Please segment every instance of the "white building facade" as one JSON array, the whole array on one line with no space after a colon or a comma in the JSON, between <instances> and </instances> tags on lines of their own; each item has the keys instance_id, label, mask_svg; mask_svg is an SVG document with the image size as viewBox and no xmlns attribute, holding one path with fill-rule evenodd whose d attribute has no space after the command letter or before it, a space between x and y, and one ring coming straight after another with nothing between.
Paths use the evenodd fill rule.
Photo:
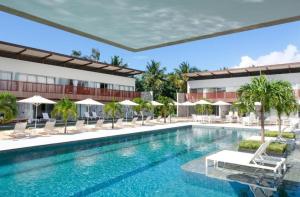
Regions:
<instances>
[{"instance_id":1,"label":"white building facade","mask_svg":"<svg viewBox=\"0 0 300 197\"><path fill-rule=\"evenodd\" d=\"M87 98L91 98L105 103L109 101L115 100L119 101L127 99L132 99L136 97L140 97L140 92L135 92L135 80L134 75L142 73L142 71L107 64L90 60L70 56L14 44L4 42L0 42L0 91L9 92L13 94L19 99L26 98L35 95L39 95L49 99L56 100L67 97L75 101ZM32 105L19 104L19 117L25 117L32 116ZM43 105L39 112L39 116L42 111L50 111L53 106ZM84 109L84 106L79 107Z\"/></svg>"}]
</instances>

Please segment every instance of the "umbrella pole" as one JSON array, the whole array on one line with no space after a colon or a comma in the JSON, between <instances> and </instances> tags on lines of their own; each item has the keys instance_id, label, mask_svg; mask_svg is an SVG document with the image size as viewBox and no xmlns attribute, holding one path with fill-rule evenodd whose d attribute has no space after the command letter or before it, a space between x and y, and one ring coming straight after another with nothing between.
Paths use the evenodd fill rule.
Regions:
<instances>
[{"instance_id":1,"label":"umbrella pole","mask_svg":"<svg viewBox=\"0 0 300 197\"><path fill-rule=\"evenodd\" d=\"M127 120L128 116L128 106L126 106L126 122L128 122L128 118Z\"/></svg>"},{"instance_id":2,"label":"umbrella pole","mask_svg":"<svg viewBox=\"0 0 300 197\"><path fill-rule=\"evenodd\" d=\"M89 111L89 104L88 107L88 115L90 114ZM88 126L88 122L89 116L87 118L87 124Z\"/></svg>"},{"instance_id":3,"label":"umbrella pole","mask_svg":"<svg viewBox=\"0 0 300 197\"><path fill-rule=\"evenodd\" d=\"M38 105L36 103L35 108L35 130L37 127L37 109Z\"/></svg>"}]
</instances>

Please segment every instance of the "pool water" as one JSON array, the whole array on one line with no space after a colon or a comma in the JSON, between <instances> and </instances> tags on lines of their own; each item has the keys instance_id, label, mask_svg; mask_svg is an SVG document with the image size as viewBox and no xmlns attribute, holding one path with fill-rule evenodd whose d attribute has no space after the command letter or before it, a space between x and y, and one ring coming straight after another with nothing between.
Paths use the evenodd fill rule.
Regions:
<instances>
[{"instance_id":1,"label":"pool water","mask_svg":"<svg viewBox=\"0 0 300 197\"><path fill-rule=\"evenodd\" d=\"M189 174L181 169L182 165L194 159L205 156L215 151L225 149L232 149L241 140L256 132L229 129L196 127L183 127L174 129L169 129L136 136L118 138L105 143L97 141L74 144L70 146L50 147L36 151L32 150L25 153L3 155L0 159L0 196L131 196L204 196L209 197L226 196L253 196L247 185L217 180L200 175Z\"/></svg>"}]
</instances>

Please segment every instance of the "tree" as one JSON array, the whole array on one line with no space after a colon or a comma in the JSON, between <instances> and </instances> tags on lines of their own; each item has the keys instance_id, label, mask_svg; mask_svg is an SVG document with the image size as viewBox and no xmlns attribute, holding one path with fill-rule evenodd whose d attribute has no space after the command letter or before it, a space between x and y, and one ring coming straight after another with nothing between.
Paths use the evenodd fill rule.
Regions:
<instances>
[{"instance_id":1,"label":"tree","mask_svg":"<svg viewBox=\"0 0 300 197\"><path fill-rule=\"evenodd\" d=\"M76 118L77 116L77 109L76 104L67 98L64 98L60 100L60 101L55 104L54 108L51 113L51 116L61 116L63 120L64 124L64 133L67 133L67 122L69 118Z\"/></svg>"},{"instance_id":2,"label":"tree","mask_svg":"<svg viewBox=\"0 0 300 197\"><path fill-rule=\"evenodd\" d=\"M177 76L178 83L177 86L179 86L179 92L186 93L187 91L187 82L189 78L188 79L187 73L196 72L200 72L200 70L195 67L191 67L188 62L182 62L179 66L179 67L175 69L175 73Z\"/></svg>"},{"instance_id":3,"label":"tree","mask_svg":"<svg viewBox=\"0 0 300 197\"><path fill-rule=\"evenodd\" d=\"M261 76L253 78L250 83L244 85L240 87L238 91L238 95L239 101L245 108L248 112L255 111L255 102L259 102L261 103L260 108L260 114L261 134L261 141L263 142L265 141L264 134L265 130L264 125L264 118L265 112L269 111L271 107L271 100L273 93L272 85L264 75L261 75Z\"/></svg>"},{"instance_id":4,"label":"tree","mask_svg":"<svg viewBox=\"0 0 300 197\"><path fill-rule=\"evenodd\" d=\"M78 50L72 50L71 55L71 56L76 57L81 57L82 56L82 52Z\"/></svg>"},{"instance_id":5,"label":"tree","mask_svg":"<svg viewBox=\"0 0 300 197\"><path fill-rule=\"evenodd\" d=\"M199 114L203 114L201 115L205 114L209 114L208 115L212 114L213 110L212 105L197 105L196 104L195 109L198 115Z\"/></svg>"},{"instance_id":6,"label":"tree","mask_svg":"<svg viewBox=\"0 0 300 197\"><path fill-rule=\"evenodd\" d=\"M142 125L144 125L144 112L147 111L151 110L152 107L150 102L147 101L140 98L134 98L133 101L134 102L138 104L138 105L133 107L133 109L137 112L141 114L142 118Z\"/></svg>"},{"instance_id":7,"label":"tree","mask_svg":"<svg viewBox=\"0 0 300 197\"><path fill-rule=\"evenodd\" d=\"M153 91L154 98L155 100L162 91L161 90L165 79L165 75L164 73L166 69L164 66L162 69L160 63L153 60L151 60L151 61L147 63L146 70L146 71L144 74L144 84L146 91Z\"/></svg>"},{"instance_id":8,"label":"tree","mask_svg":"<svg viewBox=\"0 0 300 197\"><path fill-rule=\"evenodd\" d=\"M159 105L159 109L161 116L165 117L164 118L164 123L166 123L166 118L167 116L172 114L174 110L175 106L174 108L173 100L171 98L164 96L159 96L158 99L158 101L162 104L164 105L160 106Z\"/></svg>"},{"instance_id":9,"label":"tree","mask_svg":"<svg viewBox=\"0 0 300 197\"><path fill-rule=\"evenodd\" d=\"M112 128L114 128L114 123L115 119L118 114L121 114L121 109L122 109L121 105L117 102L115 101L111 101L113 102L110 102L106 104L105 103L104 109L105 113L107 113L112 119Z\"/></svg>"},{"instance_id":10,"label":"tree","mask_svg":"<svg viewBox=\"0 0 300 197\"><path fill-rule=\"evenodd\" d=\"M92 49L90 59L94 61L97 61L97 63L100 59L100 53L99 49L93 48Z\"/></svg>"},{"instance_id":11,"label":"tree","mask_svg":"<svg viewBox=\"0 0 300 197\"><path fill-rule=\"evenodd\" d=\"M0 121L1 124L6 123L10 121L16 117L17 115L17 108L16 97L10 93L5 92L1 92L3 93L0 93L0 115L2 115Z\"/></svg>"},{"instance_id":12,"label":"tree","mask_svg":"<svg viewBox=\"0 0 300 197\"><path fill-rule=\"evenodd\" d=\"M291 84L287 81L283 81L279 80L281 81L276 81L272 82L272 92L273 94L271 98L271 105L273 106L277 113L279 128L279 132L281 136L281 131L282 115L285 114L289 116L291 113L297 111L297 103L293 89Z\"/></svg>"},{"instance_id":13,"label":"tree","mask_svg":"<svg viewBox=\"0 0 300 197\"><path fill-rule=\"evenodd\" d=\"M111 57L111 63L110 64L121 67L128 67L128 64L127 63L123 63L123 59L119 56L115 56L117 55Z\"/></svg>"}]
</instances>

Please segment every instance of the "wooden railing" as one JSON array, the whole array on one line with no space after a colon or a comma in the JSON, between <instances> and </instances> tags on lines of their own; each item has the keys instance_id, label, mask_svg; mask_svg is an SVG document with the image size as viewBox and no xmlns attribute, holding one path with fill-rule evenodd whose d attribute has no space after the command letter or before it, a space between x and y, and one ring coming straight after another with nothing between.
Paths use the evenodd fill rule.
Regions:
<instances>
[{"instance_id":1,"label":"wooden railing","mask_svg":"<svg viewBox=\"0 0 300 197\"><path fill-rule=\"evenodd\" d=\"M201 99L208 100L213 100L211 101L218 100L222 100L226 101L231 102L235 101L237 98L236 92L210 92L206 93L188 93L186 94L186 98L188 101L193 102L197 101Z\"/></svg>"},{"instance_id":2,"label":"wooden railing","mask_svg":"<svg viewBox=\"0 0 300 197\"><path fill-rule=\"evenodd\" d=\"M77 100L83 99L88 97L96 100L100 100L109 101L114 99L120 101L118 100L131 99L142 96L140 92L129 91L125 91L113 90L101 88L92 88L79 86L65 85L50 84L36 83L17 81L7 80L0 80L0 91L6 91L10 92L14 94L19 98L23 98L35 95L37 94L45 97L51 99L59 99L65 97L72 99Z\"/></svg>"}]
</instances>

